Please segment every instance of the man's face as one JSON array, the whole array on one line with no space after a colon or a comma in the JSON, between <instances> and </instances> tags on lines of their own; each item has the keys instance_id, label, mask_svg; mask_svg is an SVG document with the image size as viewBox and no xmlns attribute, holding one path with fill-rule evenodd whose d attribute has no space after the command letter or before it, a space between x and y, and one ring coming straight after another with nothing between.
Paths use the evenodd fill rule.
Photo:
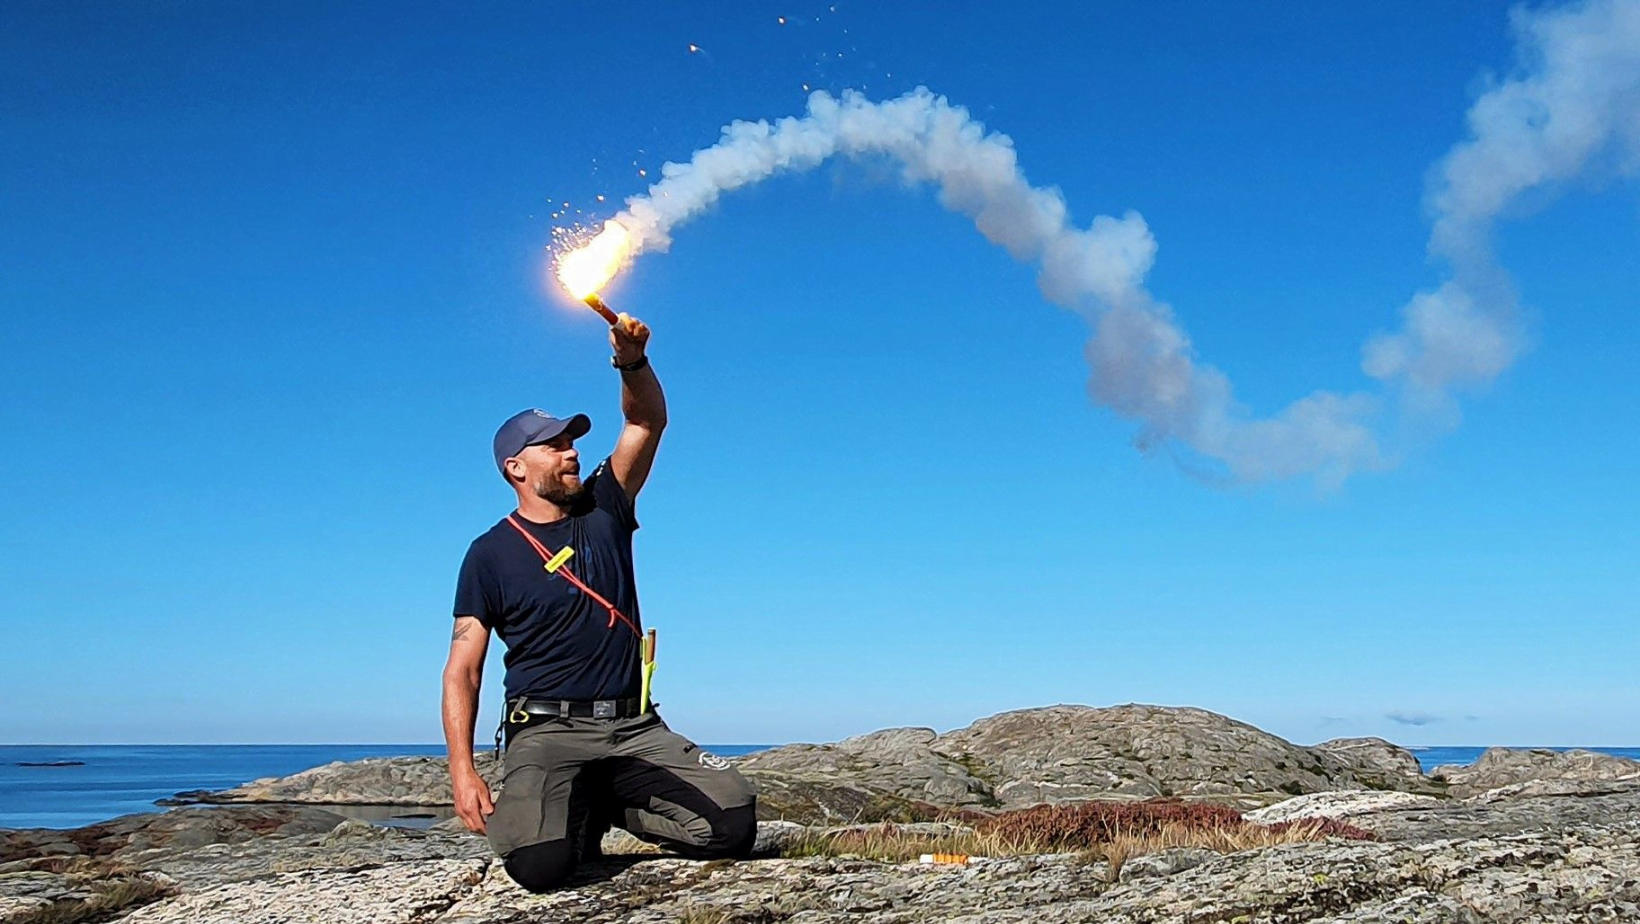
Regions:
<instances>
[{"instance_id":1,"label":"man's face","mask_svg":"<svg viewBox=\"0 0 1640 924\"><path fill-rule=\"evenodd\" d=\"M561 434L550 441L526 447L508 463L510 473L521 478L524 485L537 496L561 507L570 507L582 494L585 487L579 476L580 470L578 451L574 447L574 438Z\"/></svg>"}]
</instances>

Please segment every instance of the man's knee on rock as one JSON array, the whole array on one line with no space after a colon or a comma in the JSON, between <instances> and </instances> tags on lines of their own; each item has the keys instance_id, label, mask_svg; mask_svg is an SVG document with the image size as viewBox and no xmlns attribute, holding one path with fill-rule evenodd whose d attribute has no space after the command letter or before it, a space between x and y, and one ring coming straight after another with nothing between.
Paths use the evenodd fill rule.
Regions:
<instances>
[{"instance_id":1,"label":"man's knee on rock","mask_svg":"<svg viewBox=\"0 0 1640 924\"><path fill-rule=\"evenodd\" d=\"M757 835L756 810L755 804L725 810L713 826L713 832L707 847L709 851L718 856L742 859L751 856Z\"/></svg>"},{"instance_id":2,"label":"man's knee on rock","mask_svg":"<svg viewBox=\"0 0 1640 924\"><path fill-rule=\"evenodd\" d=\"M554 840L520 847L507 854L503 862L508 875L520 886L530 892L538 894L553 890L565 884L574 872L576 863L573 848L567 840Z\"/></svg>"}]
</instances>

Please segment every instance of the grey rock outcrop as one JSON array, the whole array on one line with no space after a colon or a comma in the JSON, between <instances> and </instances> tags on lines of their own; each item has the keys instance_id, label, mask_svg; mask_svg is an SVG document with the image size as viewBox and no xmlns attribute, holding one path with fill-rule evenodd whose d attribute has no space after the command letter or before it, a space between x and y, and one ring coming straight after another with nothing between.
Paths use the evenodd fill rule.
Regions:
<instances>
[{"instance_id":1,"label":"grey rock outcrop","mask_svg":"<svg viewBox=\"0 0 1640 924\"><path fill-rule=\"evenodd\" d=\"M137 903L155 901L178 892L176 884L161 874L152 872L125 873L76 871L72 873L32 870L20 872L0 873L0 922L86 920L105 918Z\"/></svg>"},{"instance_id":2,"label":"grey rock outcrop","mask_svg":"<svg viewBox=\"0 0 1640 924\"><path fill-rule=\"evenodd\" d=\"M433 922L484 879L489 863L471 860L433 860L419 862L283 873L196 892L142 908L120 920L129 924L160 924L164 922L255 924L285 924L289 922L313 922L317 924L376 924L380 922Z\"/></svg>"},{"instance_id":3,"label":"grey rock outcrop","mask_svg":"<svg viewBox=\"0 0 1640 924\"><path fill-rule=\"evenodd\" d=\"M1344 762L1325 752L1298 746L1244 723L1201 709L1129 705L1105 708L1062 706L1003 713L937 738L933 750L962 757L995 783L994 796L1003 807L1103 798L1142 799L1163 796L1216 800L1252 807L1304 793L1357 787L1361 785Z\"/></svg>"},{"instance_id":4,"label":"grey rock outcrop","mask_svg":"<svg viewBox=\"0 0 1640 924\"><path fill-rule=\"evenodd\" d=\"M1164 797L1220 801L1251 809L1303 793L1370 788L1426 792L1439 789L1419 773L1412 754L1376 739L1358 739L1305 748L1226 717L1198 709L1129 705L1106 708L1059 706L1005 713L943 735L928 729L895 729L827 745L793 745L751 755L739 761L741 769L758 785L767 815L808 821L897 820L929 816L918 807L993 809L1092 799L1141 799Z\"/></svg>"},{"instance_id":5,"label":"grey rock outcrop","mask_svg":"<svg viewBox=\"0 0 1640 924\"><path fill-rule=\"evenodd\" d=\"M1129 705L1105 708L1059 706L1004 713L942 735L926 728L890 729L829 744L788 745L735 760L760 791L760 816L809 824L926 820L954 810L990 811L1033 804L1098 799L1141 799L1161 796L1217 801L1252 810L1300 795L1355 790L1508 800L1537 795L1608 793L1640 788L1640 762L1588 752L1490 750L1472 767L1443 767L1425 778L1411 752L1377 738L1336 739L1313 747L1299 746L1226 717L1198 709ZM442 758L416 757L334 763L288 777L260 780L226 791L195 795L201 801L221 803L361 804L442 807L450 801L447 767ZM498 785L499 765L485 757L479 766Z\"/></svg>"},{"instance_id":6,"label":"grey rock outcrop","mask_svg":"<svg viewBox=\"0 0 1640 924\"><path fill-rule=\"evenodd\" d=\"M587 924L801 920L807 924L1068 924L1093 921L1138 924L1205 922L1492 922L1511 924L1640 920L1640 823L1576 824L1542 832L1431 841L1369 843L1336 841L1297 844L1219 855L1190 849L1128 859L1115 876L1107 863L1069 854L977 860L966 866L932 866L821 858L702 863L667 857L617 858L588 868L569 889L543 896L528 895L510 881L498 862L477 857L405 860L366 850L353 865L294 859L289 868L195 888L146 906L122 919L130 924L272 924L276 922L470 924ZM374 843L386 845L425 834L388 829Z\"/></svg>"},{"instance_id":7,"label":"grey rock outcrop","mask_svg":"<svg viewBox=\"0 0 1640 924\"><path fill-rule=\"evenodd\" d=\"M240 844L260 841L268 837L310 836L331 831L343 818L332 813L307 807L287 806L247 806L228 809L192 809L158 813L129 815L77 829L0 829L0 865L48 856L120 861L154 851L186 849L216 844Z\"/></svg>"},{"instance_id":8,"label":"grey rock outcrop","mask_svg":"<svg viewBox=\"0 0 1640 924\"><path fill-rule=\"evenodd\" d=\"M932 750L939 737L931 728L902 728L885 730L827 745L788 745L740 758L736 765L759 789L760 815L815 823L892 820L915 820L919 808L982 808L996 805L990 782L976 776L968 763Z\"/></svg>"},{"instance_id":9,"label":"grey rock outcrop","mask_svg":"<svg viewBox=\"0 0 1640 924\"><path fill-rule=\"evenodd\" d=\"M1590 794L1623 791L1640 788L1640 761L1583 750L1557 751L1542 749L1490 748L1471 766L1444 765L1433 770L1430 777L1449 786L1451 795L1460 798L1482 796L1491 791L1504 789L1503 796L1567 794Z\"/></svg>"},{"instance_id":10,"label":"grey rock outcrop","mask_svg":"<svg viewBox=\"0 0 1640 924\"><path fill-rule=\"evenodd\" d=\"M1392 791L1348 790L1307 794L1243 814L1246 819L1262 824L1269 824L1313 818L1347 819L1354 816L1374 814L1394 809L1440 807L1443 800L1427 795Z\"/></svg>"},{"instance_id":11,"label":"grey rock outcrop","mask_svg":"<svg viewBox=\"0 0 1640 924\"><path fill-rule=\"evenodd\" d=\"M447 758L419 756L415 757L373 758L347 762L337 761L284 777L262 778L227 790L182 792L162 804L302 803L307 804L344 805L449 806L453 801ZM480 773L494 788L501 780L501 765L486 752L476 762Z\"/></svg>"},{"instance_id":12,"label":"grey rock outcrop","mask_svg":"<svg viewBox=\"0 0 1640 924\"><path fill-rule=\"evenodd\" d=\"M1359 782L1371 789L1441 794L1441 787L1426 777L1416 756L1408 750L1381 738L1373 737L1357 737L1330 740L1314 746L1314 750L1329 754L1344 763Z\"/></svg>"},{"instance_id":13,"label":"grey rock outcrop","mask_svg":"<svg viewBox=\"0 0 1640 924\"><path fill-rule=\"evenodd\" d=\"M1218 801L1251 809L1301 794L1346 789L1439 792L1441 788L1419 773L1413 755L1380 739L1342 739L1312 748L1296 745L1241 722L1202 709L1127 705L1114 707L1060 706L1003 713L942 735L927 727L890 729L829 744L788 745L735 760L760 792L760 816L816 824L927 819L949 810L991 810L1065 801L1167 797ZM222 792L183 794L193 801L220 803L292 802L324 805L345 803L441 806L451 801L446 763L441 758L417 757L330 764L288 777L260 780ZM479 765L496 782L497 764L485 757Z\"/></svg>"},{"instance_id":14,"label":"grey rock outcrop","mask_svg":"<svg viewBox=\"0 0 1640 924\"><path fill-rule=\"evenodd\" d=\"M1455 838L1484 838L1526 833L1550 832L1568 826L1587 826L1616 825L1640 827L1640 790L1589 796L1554 795L1503 801L1470 800L1429 805L1409 805L1347 818L1348 823L1367 829L1386 840L1421 841Z\"/></svg>"},{"instance_id":15,"label":"grey rock outcrop","mask_svg":"<svg viewBox=\"0 0 1640 924\"><path fill-rule=\"evenodd\" d=\"M1505 924L1640 921L1640 787L1631 786L1629 764L1575 755L1497 753L1473 771L1451 770L1450 786L1470 799L1433 798L1406 765L1405 753L1377 740L1350 740L1307 749L1203 711L1129 706L1110 709L1063 707L1003 714L943 736L927 729L894 729L841 742L776 749L740 761L772 805L785 796L811 815L852 820L870 812L915 814L931 806L992 810L1092 796L1132 799L1161 795L1258 805L1282 800L1247 816L1260 823L1329 816L1375 833L1379 842L1331 840L1219 854L1192 846L1130 856L1116 865L1083 854L980 858L965 866L882 863L839 857L778 858L779 851L810 852L817 843L848 843L846 826L818 830L779 820L759 824L759 860L699 863L667 856L616 831L604 840L609 859L588 863L570 888L542 897L513 885L484 839L448 822L423 831L374 827L310 805L232 805L122 818L74 831L0 831L0 921L97 918L144 924L283 922L446 924L520 924L524 922L749 924L799 919L804 924L1026 924L1206 922L1501 922ZM394 775L391 766L336 765L238 788L239 798L417 798L429 765L441 776L443 763L417 758L422 770ZM945 836L952 825L912 823L901 831ZM1578 795L1554 794L1557 786L1578 787Z\"/></svg>"}]
</instances>

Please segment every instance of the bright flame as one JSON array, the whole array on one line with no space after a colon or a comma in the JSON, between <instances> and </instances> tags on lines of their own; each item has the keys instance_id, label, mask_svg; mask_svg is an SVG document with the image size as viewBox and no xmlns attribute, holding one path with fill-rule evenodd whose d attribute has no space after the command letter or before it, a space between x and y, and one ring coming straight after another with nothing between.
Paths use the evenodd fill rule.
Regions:
<instances>
[{"instance_id":1,"label":"bright flame","mask_svg":"<svg viewBox=\"0 0 1640 924\"><path fill-rule=\"evenodd\" d=\"M606 222L602 231L585 245L565 255L559 260L557 272L560 281L571 294L579 300L599 291L627 262L631 255L631 237L626 227L612 220Z\"/></svg>"}]
</instances>

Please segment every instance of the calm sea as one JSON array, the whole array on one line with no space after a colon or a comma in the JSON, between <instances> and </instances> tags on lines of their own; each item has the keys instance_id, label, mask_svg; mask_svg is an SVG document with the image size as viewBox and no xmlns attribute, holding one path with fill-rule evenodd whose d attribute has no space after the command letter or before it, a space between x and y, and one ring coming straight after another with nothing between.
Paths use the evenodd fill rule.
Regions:
<instances>
[{"instance_id":1,"label":"calm sea","mask_svg":"<svg viewBox=\"0 0 1640 924\"><path fill-rule=\"evenodd\" d=\"M444 746L440 745L398 745L22 746L0 745L0 828L45 827L59 828L76 827L130 813L158 811L153 801L187 790L220 790L263 777L287 775L338 760L414 755L444 755ZM763 749L761 745L706 745L708 750L728 757ZM19 766L62 761L78 761L83 765L58 767ZM478 759L490 759L487 749Z\"/></svg>"},{"instance_id":2,"label":"calm sea","mask_svg":"<svg viewBox=\"0 0 1640 924\"><path fill-rule=\"evenodd\" d=\"M288 775L333 761L404 755L443 755L443 745L343 745L125 746L0 746L0 828L43 827L77 827L129 813L156 811L154 801L187 790L219 790L263 777ZM1441 764L1471 764L1485 749L1478 747L1412 748L1426 771ZM709 750L729 757L764 749L765 745L706 745ZM1640 748L1590 748L1608 754L1640 759ZM19 764L77 761L79 766L32 767Z\"/></svg>"}]
</instances>

